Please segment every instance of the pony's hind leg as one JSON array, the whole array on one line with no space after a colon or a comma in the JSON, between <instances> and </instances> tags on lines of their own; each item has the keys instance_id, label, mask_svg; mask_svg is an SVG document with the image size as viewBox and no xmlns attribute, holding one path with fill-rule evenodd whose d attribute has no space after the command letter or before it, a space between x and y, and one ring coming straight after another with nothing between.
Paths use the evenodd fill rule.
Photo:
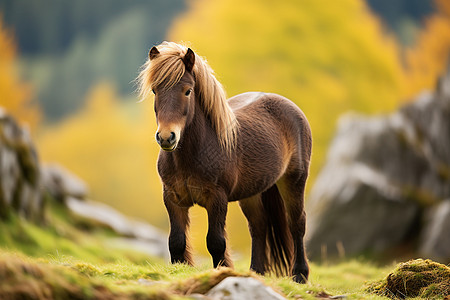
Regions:
<instances>
[{"instance_id":1,"label":"pony's hind leg","mask_svg":"<svg viewBox=\"0 0 450 300\"><path fill-rule=\"evenodd\" d=\"M188 242L186 233L189 226L189 216L188 211L189 207L181 207L176 204L176 199L174 194L166 191L164 191L163 196L164 202L169 216L170 224L169 245L169 249L172 263L186 263L190 265L194 265L190 251L190 247Z\"/></svg>"},{"instance_id":2,"label":"pony's hind leg","mask_svg":"<svg viewBox=\"0 0 450 300\"><path fill-rule=\"evenodd\" d=\"M294 264L292 272L294 281L300 283L304 283L307 281L309 273L309 269L304 246L304 238L306 227L306 215L304 209L304 192L306 181L308 174L307 173L293 174L285 175L278 184L284 201L286 206L288 218L289 227L294 243Z\"/></svg>"},{"instance_id":3,"label":"pony's hind leg","mask_svg":"<svg viewBox=\"0 0 450 300\"><path fill-rule=\"evenodd\" d=\"M266 244L267 226L267 222L261 200L261 196L259 193L258 195L248 198L239 201L239 204L248 222L248 225L252 241L251 254L251 261L250 268L254 271L260 274L264 274L266 271L267 258L266 260Z\"/></svg>"}]
</instances>

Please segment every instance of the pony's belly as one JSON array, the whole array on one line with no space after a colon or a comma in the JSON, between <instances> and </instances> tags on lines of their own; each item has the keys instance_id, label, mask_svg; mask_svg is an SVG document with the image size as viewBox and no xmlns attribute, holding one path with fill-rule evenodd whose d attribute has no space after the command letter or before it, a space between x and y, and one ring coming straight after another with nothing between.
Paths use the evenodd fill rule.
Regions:
<instances>
[{"instance_id":1,"label":"pony's belly","mask_svg":"<svg viewBox=\"0 0 450 300\"><path fill-rule=\"evenodd\" d=\"M259 178L247 177L249 179L241 179L230 196L228 201L237 201L243 199L248 198L261 193L265 191L275 184L280 176L279 173L281 172L275 172L271 173L267 173L267 175Z\"/></svg>"}]
</instances>

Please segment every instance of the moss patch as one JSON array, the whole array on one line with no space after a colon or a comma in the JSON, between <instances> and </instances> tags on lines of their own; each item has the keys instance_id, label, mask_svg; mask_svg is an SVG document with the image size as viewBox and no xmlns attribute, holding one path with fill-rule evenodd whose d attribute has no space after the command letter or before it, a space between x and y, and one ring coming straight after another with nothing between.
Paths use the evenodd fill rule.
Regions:
<instances>
[{"instance_id":1,"label":"moss patch","mask_svg":"<svg viewBox=\"0 0 450 300\"><path fill-rule=\"evenodd\" d=\"M396 269L392 272L383 280L369 284L366 291L379 295L387 296L393 299L415 297L441 299L450 295L450 268L442 264L437 263L430 260L418 259L399 264Z\"/></svg>"},{"instance_id":2,"label":"moss patch","mask_svg":"<svg viewBox=\"0 0 450 300\"><path fill-rule=\"evenodd\" d=\"M0 261L0 299L74 299L93 298L98 292L106 297L114 295L108 290L99 285L91 285L87 279L81 276L74 271L67 268L53 266L52 269L46 266L45 268L38 264L24 261L18 258L12 257L3 257Z\"/></svg>"},{"instance_id":3,"label":"moss patch","mask_svg":"<svg viewBox=\"0 0 450 300\"><path fill-rule=\"evenodd\" d=\"M163 289L156 289L149 287L140 286L136 284L130 288L125 289L120 286L120 282L104 280L103 275L98 268L90 264L82 263L60 265L56 265L44 262L38 262L28 258L5 254L0 255L0 299L74 299L171 299L172 297Z\"/></svg>"}]
</instances>

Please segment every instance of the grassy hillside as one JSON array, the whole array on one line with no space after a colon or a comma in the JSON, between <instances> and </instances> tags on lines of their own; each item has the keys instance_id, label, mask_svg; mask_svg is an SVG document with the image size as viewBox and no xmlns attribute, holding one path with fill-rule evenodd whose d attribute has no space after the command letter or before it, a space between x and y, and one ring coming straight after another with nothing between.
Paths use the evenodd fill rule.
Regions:
<instances>
[{"instance_id":1,"label":"grassy hillside","mask_svg":"<svg viewBox=\"0 0 450 300\"><path fill-rule=\"evenodd\" d=\"M388 299L383 295L407 295L413 298L421 295L431 299L445 299L445 295L450 293L450 268L427 260L417 260L399 264L395 270L393 265L379 266L365 260L357 259L347 260L331 264L311 264L311 273L308 284L301 285L294 282L289 278L278 278L270 275L260 276L248 270L249 262L248 256L235 260L235 271L228 268L212 269L209 257L195 267L179 264L173 265L160 259L151 257L110 241L119 236L108 227L74 215L63 206L47 198L48 208L45 223L36 225L12 213L0 225L0 299L186 299L193 294L204 294L225 278L231 276L255 278L288 299Z\"/></svg>"},{"instance_id":2,"label":"grassy hillside","mask_svg":"<svg viewBox=\"0 0 450 300\"><path fill-rule=\"evenodd\" d=\"M247 258L242 258L236 262L236 270L225 269L213 270L209 260L194 268L184 265L171 265L161 260L110 243L111 238L118 237L111 229L73 215L63 206L47 198L49 205L45 224L35 225L13 214L0 225L0 299L22 299L26 298L39 299L65 299L69 298L82 299L109 299L113 298L128 299L176 299L192 293L204 293L224 278L230 276L252 276L272 287L278 292L290 299L312 299L319 296L334 295L346 295L351 299L367 298L382 299L378 296L368 295L364 290L364 285L367 280L381 280L391 268L381 267L355 260L329 266L312 264L310 283L303 285L298 285L288 278L262 277L248 271L249 262Z\"/></svg>"},{"instance_id":3,"label":"grassy hillside","mask_svg":"<svg viewBox=\"0 0 450 300\"><path fill-rule=\"evenodd\" d=\"M214 270L207 265L203 265L195 268L184 265L169 265L161 263L153 263L149 261L144 263L133 263L126 260L107 263L89 263L84 260L64 255L41 258L30 258L14 252L1 251L0 259L0 298L18 298L27 296L34 299L47 299L44 295L57 299L65 299L69 297L79 299L108 299L112 298L127 299L176 299L185 297L195 293L205 293L223 279L229 276L251 276L261 281L289 299L313 299L322 297L346 295L348 299L387 299L380 296L371 295L364 291L365 281L379 279L387 274L387 269L373 266L362 262L352 261L333 266L324 266L312 265L312 275L309 283L305 285L300 285L287 278L263 277L257 275L246 270L245 263L240 262L235 270L225 268Z\"/></svg>"},{"instance_id":4,"label":"grassy hillside","mask_svg":"<svg viewBox=\"0 0 450 300\"><path fill-rule=\"evenodd\" d=\"M76 259L81 259L86 262L97 263L107 263L119 261L127 261L135 263L152 262L162 262L157 259L150 258L143 254L124 248L120 245L110 242L120 236L104 225L72 215L65 206L52 202L52 200L46 199L50 202L49 209L46 214L46 222L43 224L34 224L18 216L14 213L10 213L7 219L0 221L0 248L2 251L18 253L37 258L44 258L72 257Z\"/></svg>"}]
</instances>

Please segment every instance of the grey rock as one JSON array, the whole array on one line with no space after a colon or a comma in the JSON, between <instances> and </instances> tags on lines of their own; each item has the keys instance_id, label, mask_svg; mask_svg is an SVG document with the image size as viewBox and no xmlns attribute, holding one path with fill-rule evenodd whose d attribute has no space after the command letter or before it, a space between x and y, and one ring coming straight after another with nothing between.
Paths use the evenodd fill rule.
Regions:
<instances>
[{"instance_id":1,"label":"grey rock","mask_svg":"<svg viewBox=\"0 0 450 300\"><path fill-rule=\"evenodd\" d=\"M107 204L88 200L82 201L72 197L67 197L66 202L69 209L76 214L89 219L94 220L111 228L116 232L125 237L110 240L110 244L119 247L123 247L132 248L141 252L167 259L168 257L167 235L155 227L147 223L129 218Z\"/></svg>"},{"instance_id":2,"label":"grey rock","mask_svg":"<svg viewBox=\"0 0 450 300\"><path fill-rule=\"evenodd\" d=\"M142 278L140 278L140 280L139 278L137 282L139 285L148 286L152 286L158 284L162 283L161 282L161 281L154 280L150 280Z\"/></svg>"},{"instance_id":3,"label":"grey rock","mask_svg":"<svg viewBox=\"0 0 450 300\"><path fill-rule=\"evenodd\" d=\"M42 166L41 171L43 180L43 184L49 193L57 200L63 204L69 197L80 199L85 199L87 196L89 191L87 186L84 181L74 174L58 164L53 163Z\"/></svg>"},{"instance_id":4,"label":"grey rock","mask_svg":"<svg viewBox=\"0 0 450 300\"><path fill-rule=\"evenodd\" d=\"M44 203L41 192L40 182L41 182L39 161L33 144L30 137L28 130L18 125L16 121L10 116L0 106L0 217L5 217L9 211L14 211L24 217L34 221L43 221L44 217Z\"/></svg>"},{"instance_id":5,"label":"grey rock","mask_svg":"<svg viewBox=\"0 0 450 300\"><path fill-rule=\"evenodd\" d=\"M253 278L249 277L227 277L218 284L207 293L206 292L206 296L212 299L231 300L257 300L261 299L270 300L281 300L286 299L277 293L271 288L266 286L259 281Z\"/></svg>"},{"instance_id":6,"label":"grey rock","mask_svg":"<svg viewBox=\"0 0 450 300\"><path fill-rule=\"evenodd\" d=\"M199 300L215 300L211 298L201 294L195 293L191 294L188 297L192 299Z\"/></svg>"},{"instance_id":7,"label":"grey rock","mask_svg":"<svg viewBox=\"0 0 450 300\"><path fill-rule=\"evenodd\" d=\"M151 256L162 258L168 261L169 255L167 244L167 234L164 238L160 238L163 236L156 237L156 236L151 239L142 239L135 237L129 237L115 238L109 239L108 244L115 248L122 249L132 249L139 252L144 253Z\"/></svg>"},{"instance_id":8,"label":"grey rock","mask_svg":"<svg viewBox=\"0 0 450 300\"><path fill-rule=\"evenodd\" d=\"M424 219L424 223L425 225L420 235L420 243L419 253L425 257L440 261L448 261L450 257L450 199L446 199L445 201L433 206L426 211Z\"/></svg>"},{"instance_id":9,"label":"grey rock","mask_svg":"<svg viewBox=\"0 0 450 300\"><path fill-rule=\"evenodd\" d=\"M353 255L364 252L379 253L412 241L418 235L413 232L421 226L424 211L450 197L450 74L441 80L438 89L434 92L427 92L420 95L411 103L389 115L372 117L366 117L353 114L346 115L339 121L337 133L329 149L326 163L317 178L307 202L307 247L310 258L316 259L325 253L331 256L346 254ZM446 262L450 261L450 255L441 258ZM449 241L446 248L450 246Z\"/></svg>"}]
</instances>

